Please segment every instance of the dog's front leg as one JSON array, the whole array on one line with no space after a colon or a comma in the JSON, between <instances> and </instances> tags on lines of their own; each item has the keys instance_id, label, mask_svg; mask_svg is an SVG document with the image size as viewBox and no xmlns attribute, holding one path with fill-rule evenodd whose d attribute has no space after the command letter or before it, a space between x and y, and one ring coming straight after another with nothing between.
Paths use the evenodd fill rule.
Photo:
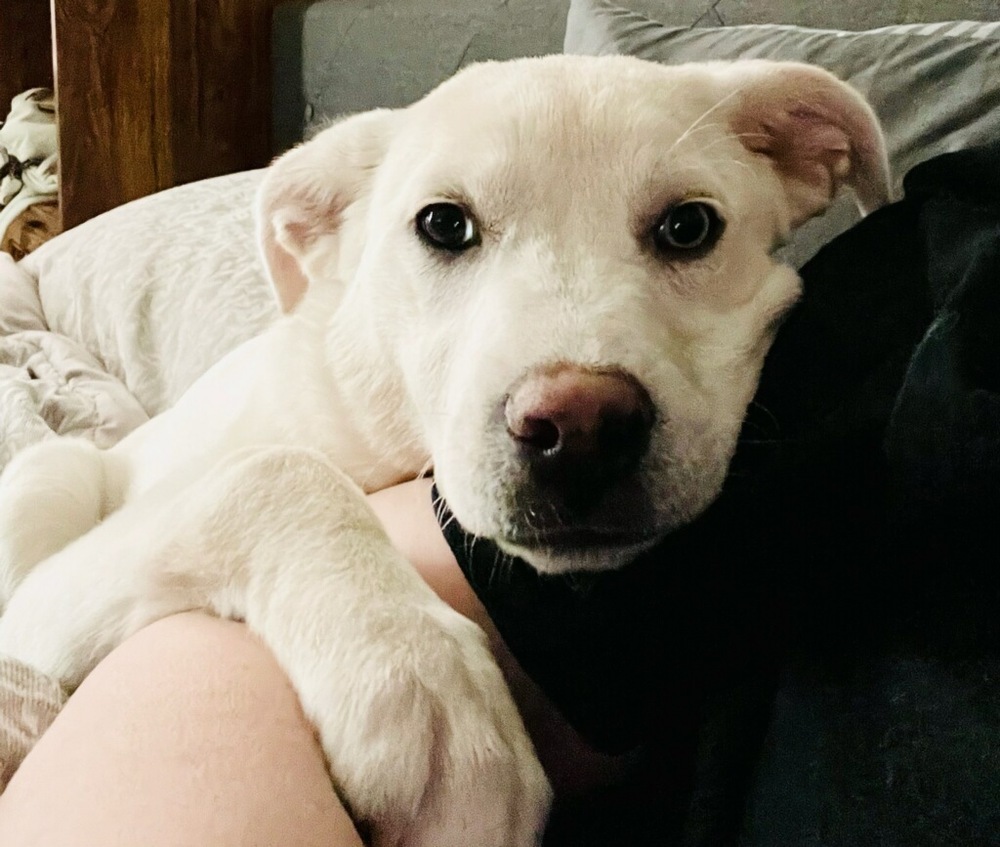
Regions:
<instances>
[{"instance_id":1,"label":"dog's front leg","mask_svg":"<svg viewBox=\"0 0 1000 847\"><path fill-rule=\"evenodd\" d=\"M274 651L296 686L305 712L318 727L336 784L358 820L371 824L375 844L432 847L534 845L540 835L551 792L509 693L480 629L442 603L393 547L357 487L321 457L306 451L272 450L247 460L241 472L240 498L253 497L255 507L215 525L248 539L245 567L237 567L221 600L223 614L227 599ZM231 547L234 538L207 539L209 547Z\"/></svg>"},{"instance_id":2,"label":"dog's front leg","mask_svg":"<svg viewBox=\"0 0 1000 847\"><path fill-rule=\"evenodd\" d=\"M111 647L146 623L181 609L210 608L223 615L245 619L272 649L298 691L305 712L317 726L336 785L357 819L371 825L376 845L441 846L471 844L502 847L535 844L551 795L519 716L479 629L443 604L393 548L355 485L316 452L266 447L224 462L213 474L158 502L156 491L122 510L81 540L44 563L23 583L0 622L0 652L7 652L73 687Z\"/></svg>"}]
</instances>

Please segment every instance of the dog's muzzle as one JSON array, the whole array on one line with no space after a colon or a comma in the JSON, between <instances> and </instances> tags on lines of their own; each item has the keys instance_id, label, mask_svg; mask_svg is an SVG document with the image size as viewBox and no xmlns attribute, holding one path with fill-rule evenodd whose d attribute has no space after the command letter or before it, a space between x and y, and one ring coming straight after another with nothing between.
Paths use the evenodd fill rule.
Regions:
<instances>
[{"instance_id":1,"label":"dog's muzzle","mask_svg":"<svg viewBox=\"0 0 1000 847\"><path fill-rule=\"evenodd\" d=\"M511 387L503 402L503 420L522 483L521 499L535 502L530 528L525 531L534 543L551 544L595 542L617 544L632 534L633 522L622 510L632 511L638 504L628 502L639 494L634 477L648 450L656 413L649 394L636 378L624 371L592 369L569 364L555 364L530 371Z\"/></svg>"}]
</instances>

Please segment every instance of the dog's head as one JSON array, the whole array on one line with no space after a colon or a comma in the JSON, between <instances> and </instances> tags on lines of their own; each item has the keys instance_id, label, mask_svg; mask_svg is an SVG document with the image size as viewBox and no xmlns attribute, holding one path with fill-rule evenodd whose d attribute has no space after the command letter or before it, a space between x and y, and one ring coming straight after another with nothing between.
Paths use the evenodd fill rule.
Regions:
<instances>
[{"instance_id":1,"label":"dog's head","mask_svg":"<svg viewBox=\"0 0 1000 847\"><path fill-rule=\"evenodd\" d=\"M307 308L313 291L332 290L341 278L338 330L380 340L381 368L395 368L406 397L369 397L417 420L441 490L462 526L550 572L614 567L700 513L718 495L774 329L801 292L798 277L771 257L794 227L825 209L841 185L850 184L867 210L887 201L888 177L883 141L873 113L857 93L824 71L804 65L752 61L667 67L626 58L552 57L473 66L410 108L349 117L277 162L261 192L261 242L280 301L286 309Z\"/></svg>"}]
</instances>

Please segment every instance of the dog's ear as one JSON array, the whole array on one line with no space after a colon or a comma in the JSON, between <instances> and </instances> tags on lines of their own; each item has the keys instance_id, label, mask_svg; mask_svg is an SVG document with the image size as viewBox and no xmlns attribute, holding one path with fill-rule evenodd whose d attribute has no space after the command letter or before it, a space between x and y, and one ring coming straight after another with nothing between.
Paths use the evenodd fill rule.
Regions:
<instances>
[{"instance_id":1,"label":"dog's ear","mask_svg":"<svg viewBox=\"0 0 1000 847\"><path fill-rule=\"evenodd\" d=\"M867 213L891 200L890 175L884 140L878 119L864 98L854 89L826 71L815 66L788 62L747 61L734 63L725 68L735 91L729 97L731 126L746 148L769 158L785 185L794 227L826 209L842 183L853 187L862 211Z\"/></svg>"},{"instance_id":2,"label":"dog's ear","mask_svg":"<svg viewBox=\"0 0 1000 847\"><path fill-rule=\"evenodd\" d=\"M345 118L278 158L266 172L257 196L257 236L264 263L277 299L284 313L290 312L301 300L309 286L318 281L316 277L335 273L338 250L338 232L347 210L362 197L390 142L398 113L392 110L376 110Z\"/></svg>"}]
</instances>

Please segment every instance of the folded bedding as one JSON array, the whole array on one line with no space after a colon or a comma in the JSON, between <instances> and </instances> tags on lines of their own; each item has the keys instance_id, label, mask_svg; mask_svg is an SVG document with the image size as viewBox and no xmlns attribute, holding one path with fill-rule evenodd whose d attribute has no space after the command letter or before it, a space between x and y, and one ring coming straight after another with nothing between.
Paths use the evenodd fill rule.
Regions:
<instances>
[{"instance_id":1,"label":"folded bedding","mask_svg":"<svg viewBox=\"0 0 1000 847\"><path fill-rule=\"evenodd\" d=\"M118 378L152 416L171 406L197 377L236 345L258 333L278 316L278 310L256 252L253 200L262 171L248 171L187 184L120 206L53 239L25 258L20 266L37 281L37 296L50 329L80 342L108 373Z\"/></svg>"},{"instance_id":2,"label":"folded bedding","mask_svg":"<svg viewBox=\"0 0 1000 847\"><path fill-rule=\"evenodd\" d=\"M239 343L255 335L276 318L278 311L258 258L254 241L253 200L261 172L249 171L185 185L119 207L57 237L16 265L8 254L0 253L0 471L17 451L44 438L66 435L88 437L101 447L109 447L141 423L170 406L197 377Z\"/></svg>"},{"instance_id":3,"label":"folded bedding","mask_svg":"<svg viewBox=\"0 0 1000 847\"><path fill-rule=\"evenodd\" d=\"M67 435L87 437L103 448L110 446L148 418L141 405L120 380L113 376L78 342L64 335L50 331L44 317L34 278L4 253L0 253L0 471L16 452L42 439Z\"/></svg>"}]
</instances>

